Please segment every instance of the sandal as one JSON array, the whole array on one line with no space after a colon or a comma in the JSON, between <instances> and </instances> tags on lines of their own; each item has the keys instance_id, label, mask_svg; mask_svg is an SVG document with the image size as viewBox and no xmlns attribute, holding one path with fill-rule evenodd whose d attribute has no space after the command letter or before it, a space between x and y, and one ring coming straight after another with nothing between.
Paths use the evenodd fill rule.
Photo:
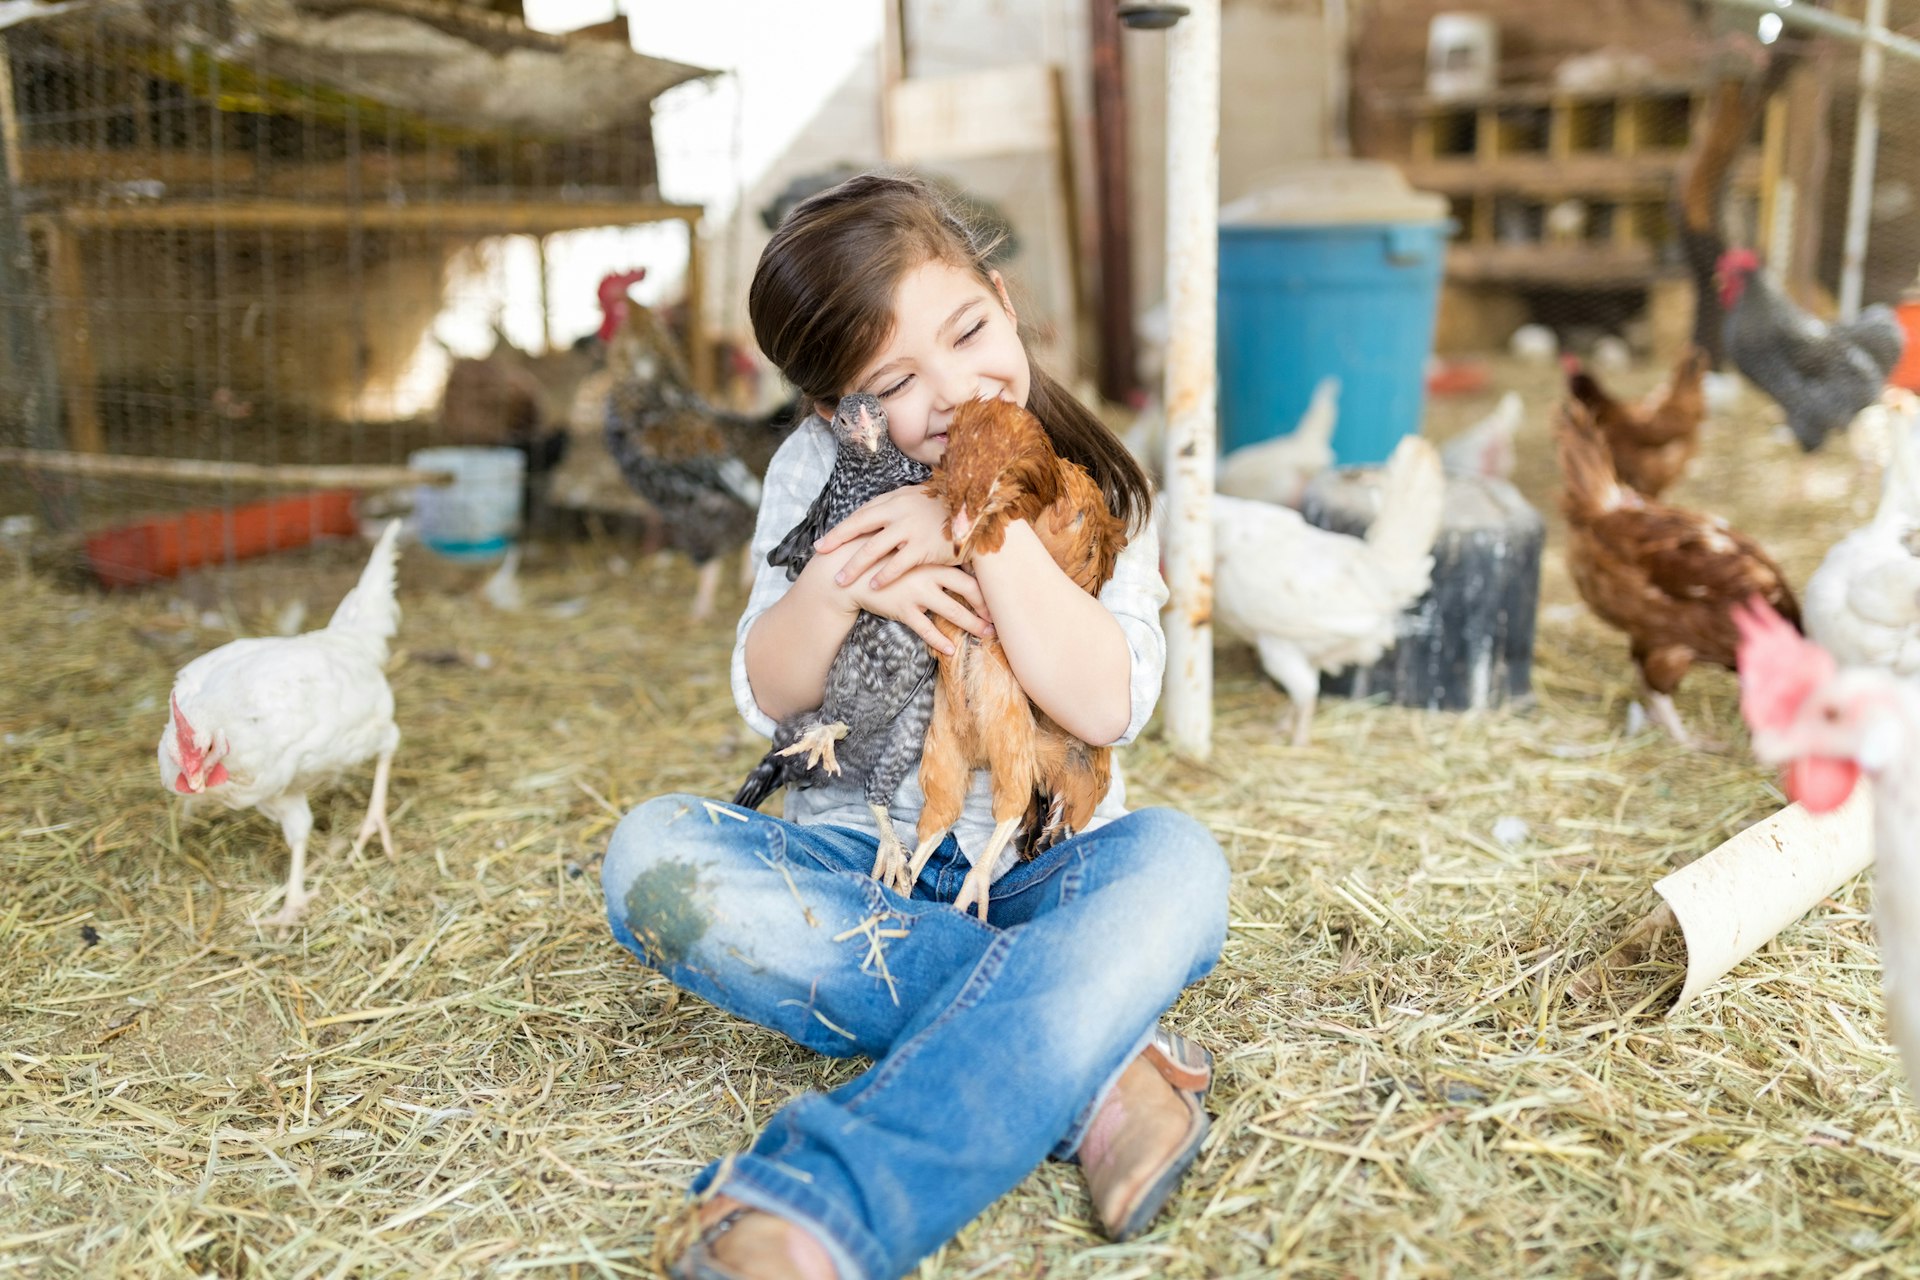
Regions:
<instances>
[{"instance_id":1,"label":"sandal","mask_svg":"<svg viewBox=\"0 0 1920 1280\"><path fill-rule=\"evenodd\" d=\"M1176 1094L1190 1112L1188 1128L1181 1142L1158 1173L1147 1181L1131 1200L1117 1207L1112 1221L1103 1216L1101 1224L1109 1239L1115 1242L1128 1241L1144 1231L1165 1206L1200 1152L1209 1131L1211 1118L1206 1111L1199 1095L1176 1088Z\"/></svg>"},{"instance_id":2,"label":"sandal","mask_svg":"<svg viewBox=\"0 0 1920 1280\"><path fill-rule=\"evenodd\" d=\"M694 1241L667 1269L667 1275L673 1280L745 1280L743 1274L721 1262L714 1254L714 1246L749 1215L762 1211L743 1203L738 1204L701 1229Z\"/></svg>"},{"instance_id":3,"label":"sandal","mask_svg":"<svg viewBox=\"0 0 1920 1280\"><path fill-rule=\"evenodd\" d=\"M671 1280L741 1280L735 1273L720 1265L712 1254L712 1246L736 1226L741 1218L754 1210L743 1204L728 1212L701 1230L695 1240L679 1258L668 1267L668 1274Z\"/></svg>"},{"instance_id":4,"label":"sandal","mask_svg":"<svg viewBox=\"0 0 1920 1280\"><path fill-rule=\"evenodd\" d=\"M1141 1053L1173 1089L1203 1099L1212 1087L1214 1060L1212 1053L1162 1024L1157 1024L1153 1038Z\"/></svg>"}]
</instances>

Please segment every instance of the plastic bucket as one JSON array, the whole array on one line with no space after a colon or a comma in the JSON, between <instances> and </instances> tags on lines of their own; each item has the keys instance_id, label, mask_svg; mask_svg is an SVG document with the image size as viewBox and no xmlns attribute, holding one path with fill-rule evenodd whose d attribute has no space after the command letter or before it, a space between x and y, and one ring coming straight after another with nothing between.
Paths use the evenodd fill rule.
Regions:
<instances>
[{"instance_id":1,"label":"plastic bucket","mask_svg":"<svg viewBox=\"0 0 1920 1280\"><path fill-rule=\"evenodd\" d=\"M439 447L417 451L409 456L409 466L417 470L450 472L454 482L445 486L420 485L415 492L415 529L422 543L440 554L457 560L488 560L503 557L521 526L525 454L513 448Z\"/></svg>"},{"instance_id":2,"label":"plastic bucket","mask_svg":"<svg viewBox=\"0 0 1920 1280\"><path fill-rule=\"evenodd\" d=\"M1332 445L1339 465L1382 463L1403 436L1419 432L1424 404L1425 361L1431 352L1449 222L1313 225L1221 228L1218 348L1222 452L1293 431L1317 384L1329 375L1340 379L1340 408Z\"/></svg>"}]
</instances>

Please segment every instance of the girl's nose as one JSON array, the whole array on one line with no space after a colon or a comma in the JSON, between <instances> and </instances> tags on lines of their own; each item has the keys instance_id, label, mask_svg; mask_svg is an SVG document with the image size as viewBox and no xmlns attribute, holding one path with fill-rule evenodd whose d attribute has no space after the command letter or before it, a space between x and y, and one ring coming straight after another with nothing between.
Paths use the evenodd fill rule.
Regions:
<instances>
[{"instance_id":1,"label":"girl's nose","mask_svg":"<svg viewBox=\"0 0 1920 1280\"><path fill-rule=\"evenodd\" d=\"M936 413L949 414L959 405L982 395L985 389L982 379L973 371L965 368L948 368L938 372L933 379L934 400L933 407Z\"/></svg>"}]
</instances>

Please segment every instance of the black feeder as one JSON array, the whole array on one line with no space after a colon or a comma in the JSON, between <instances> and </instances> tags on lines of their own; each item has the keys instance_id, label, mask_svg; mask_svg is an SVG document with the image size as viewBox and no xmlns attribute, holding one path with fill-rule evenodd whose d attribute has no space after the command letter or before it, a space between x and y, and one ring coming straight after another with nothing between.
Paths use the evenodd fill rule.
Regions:
<instances>
[{"instance_id":1,"label":"black feeder","mask_svg":"<svg viewBox=\"0 0 1920 1280\"><path fill-rule=\"evenodd\" d=\"M1441 530L1435 545L1431 588L1404 614L1401 639L1373 665L1322 676L1322 692L1355 699L1382 695L1392 704L1440 710L1474 710L1531 702L1531 665L1545 529L1543 520L1510 483L1500 479L1448 477ZM1380 469L1360 466L1322 473L1308 487L1301 510L1315 526L1358 536L1364 534L1378 511Z\"/></svg>"}]
</instances>

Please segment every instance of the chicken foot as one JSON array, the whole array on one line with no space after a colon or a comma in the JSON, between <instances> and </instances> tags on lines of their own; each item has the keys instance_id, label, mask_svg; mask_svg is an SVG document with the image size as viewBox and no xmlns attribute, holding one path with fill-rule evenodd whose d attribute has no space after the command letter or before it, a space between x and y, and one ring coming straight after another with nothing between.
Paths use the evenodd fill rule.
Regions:
<instances>
[{"instance_id":1,"label":"chicken foot","mask_svg":"<svg viewBox=\"0 0 1920 1280\"><path fill-rule=\"evenodd\" d=\"M869 807L875 818L879 831L879 845L871 874L875 880L901 894L910 896L914 880L905 878L908 868L908 851L893 825L888 808L884 805L870 802Z\"/></svg>"},{"instance_id":2,"label":"chicken foot","mask_svg":"<svg viewBox=\"0 0 1920 1280\"><path fill-rule=\"evenodd\" d=\"M1682 721L1671 696L1648 688L1643 699L1650 718L1671 736L1678 746L1685 748L1710 752L1724 751L1726 744L1717 740L1697 737L1689 732Z\"/></svg>"},{"instance_id":3,"label":"chicken foot","mask_svg":"<svg viewBox=\"0 0 1920 1280\"><path fill-rule=\"evenodd\" d=\"M1298 749L1310 745L1312 721L1316 707L1320 673L1305 656L1290 644L1268 637L1260 637L1255 642L1262 669L1283 688L1291 701L1291 745Z\"/></svg>"},{"instance_id":4,"label":"chicken foot","mask_svg":"<svg viewBox=\"0 0 1920 1280\"><path fill-rule=\"evenodd\" d=\"M351 856L357 859L372 835L378 833L385 856L390 860L396 858L386 811L386 805L391 766L395 748L389 747L378 758L367 810L351 850Z\"/></svg>"},{"instance_id":5,"label":"chicken foot","mask_svg":"<svg viewBox=\"0 0 1920 1280\"><path fill-rule=\"evenodd\" d=\"M823 767L827 772L837 776L841 771L835 752L834 744L848 735L850 726L842 723L816 725L799 735L794 742L776 754L784 757L806 754L809 769Z\"/></svg>"},{"instance_id":6,"label":"chicken foot","mask_svg":"<svg viewBox=\"0 0 1920 1280\"><path fill-rule=\"evenodd\" d=\"M974 860L954 900L954 907L963 912L976 905L980 921L986 922L994 870L1004 849L1024 822L1024 811L997 823L985 848L978 858Z\"/></svg>"},{"instance_id":7,"label":"chicken foot","mask_svg":"<svg viewBox=\"0 0 1920 1280\"><path fill-rule=\"evenodd\" d=\"M690 612L690 622L699 623L707 621L713 613L722 571L722 560L717 557L700 564L694 600Z\"/></svg>"},{"instance_id":8,"label":"chicken foot","mask_svg":"<svg viewBox=\"0 0 1920 1280\"><path fill-rule=\"evenodd\" d=\"M291 850L289 877L284 892L282 909L270 916L255 919L256 924L273 927L290 927L296 924L314 895L304 889L304 874L307 848L313 824L311 809L304 794L294 793L263 801L257 808L279 823Z\"/></svg>"}]
</instances>

